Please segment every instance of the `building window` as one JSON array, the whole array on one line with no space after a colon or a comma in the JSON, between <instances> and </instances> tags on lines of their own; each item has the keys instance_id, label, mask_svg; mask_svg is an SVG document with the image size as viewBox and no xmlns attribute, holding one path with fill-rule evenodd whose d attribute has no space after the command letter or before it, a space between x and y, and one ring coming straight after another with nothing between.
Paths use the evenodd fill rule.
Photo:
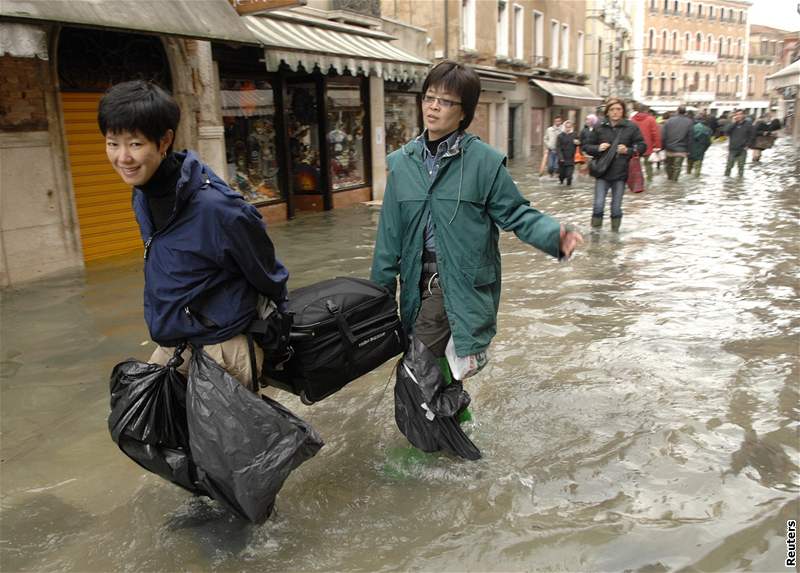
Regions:
<instances>
[{"instance_id":1,"label":"building window","mask_svg":"<svg viewBox=\"0 0 800 573\"><path fill-rule=\"evenodd\" d=\"M748 79L748 95L753 95L754 93L754 82L753 77L751 74Z\"/></svg>"},{"instance_id":2,"label":"building window","mask_svg":"<svg viewBox=\"0 0 800 573\"><path fill-rule=\"evenodd\" d=\"M688 51L691 50L691 36L689 32L685 32L684 43L684 50Z\"/></svg>"},{"instance_id":3,"label":"building window","mask_svg":"<svg viewBox=\"0 0 800 573\"><path fill-rule=\"evenodd\" d=\"M740 76L738 74L735 76L734 91L734 95L737 95L739 91Z\"/></svg>"},{"instance_id":4,"label":"building window","mask_svg":"<svg viewBox=\"0 0 800 573\"><path fill-rule=\"evenodd\" d=\"M332 189L335 190L367 184L365 165L365 139L364 135L365 111L359 78L342 77L329 79L326 86L327 118L328 130L327 138L330 163L329 171Z\"/></svg>"},{"instance_id":5,"label":"building window","mask_svg":"<svg viewBox=\"0 0 800 573\"><path fill-rule=\"evenodd\" d=\"M710 85L710 76L711 75L707 74L705 76L705 85L704 89L707 93L709 91Z\"/></svg>"},{"instance_id":6,"label":"building window","mask_svg":"<svg viewBox=\"0 0 800 573\"><path fill-rule=\"evenodd\" d=\"M653 53L656 49L655 40L655 33L654 29L651 28L649 31L648 38L648 50Z\"/></svg>"},{"instance_id":7,"label":"building window","mask_svg":"<svg viewBox=\"0 0 800 573\"><path fill-rule=\"evenodd\" d=\"M576 68L577 73L582 74L584 70L585 46L584 48L585 39L584 32L580 31L577 35L577 51L576 55L577 63Z\"/></svg>"},{"instance_id":8,"label":"building window","mask_svg":"<svg viewBox=\"0 0 800 573\"><path fill-rule=\"evenodd\" d=\"M674 0L673 8L675 14L678 14L679 10L679 0Z\"/></svg>"},{"instance_id":9,"label":"building window","mask_svg":"<svg viewBox=\"0 0 800 573\"><path fill-rule=\"evenodd\" d=\"M665 29L662 32L662 52L666 53L668 50L668 33Z\"/></svg>"},{"instance_id":10,"label":"building window","mask_svg":"<svg viewBox=\"0 0 800 573\"><path fill-rule=\"evenodd\" d=\"M562 36L561 41L561 67L565 69L570 69L570 46L569 27L567 24L563 24L561 28L561 32Z\"/></svg>"},{"instance_id":11,"label":"building window","mask_svg":"<svg viewBox=\"0 0 800 573\"><path fill-rule=\"evenodd\" d=\"M552 19L551 24L551 31L550 35L551 39L551 68L558 68L559 62L559 44L560 26L558 21Z\"/></svg>"},{"instance_id":12,"label":"building window","mask_svg":"<svg viewBox=\"0 0 800 573\"><path fill-rule=\"evenodd\" d=\"M682 88L684 91L688 91L688 74L684 72L683 77L682 84Z\"/></svg>"},{"instance_id":13,"label":"building window","mask_svg":"<svg viewBox=\"0 0 800 573\"><path fill-rule=\"evenodd\" d=\"M655 12L656 10L657 12L657 0L650 0L650 10Z\"/></svg>"},{"instance_id":14,"label":"building window","mask_svg":"<svg viewBox=\"0 0 800 573\"><path fill-rule=\"evenodd\" d=\"M659 94L661 95L665 95L666 93L666 76L665 72L661 72L659 80Z\"/></svg>"},{"instance_id":15,"label":"building window","mask_svg":"<svg viewBox=\"0 0 800 573\"><path fill-rule=\"evenodd\" d=\"M687 16L691 16L691 11L692 5L691 7L691 2L687 2L686 7L686 14Z\"/></svg>"},{"instance_id":16,"label":"building window","mask_svg":"<svg viewBox=\"0 0 800 573\"><path fill-rule=\"evenodd\" d=\"M739 23L744 23L744 11L739 11Z\"/></svg>"},{"instance_id":17,"label":"building window","mask_svg":"<svg viewBox=\"0 0 800 573\"><path fill-rule=\"evenodd\" d=\"M698 52L702 50L702 34L698 32L696 36L696 43L695 48Z\"/></svg>"},{"instance_id":18,"label":"building window","mask_svg":"<svg viewBox=\"0 0 800 573\"><path fill-rule=\"evenodd\" d=\"M653 82L654 76L652 71L650 71L647 75L647 83L646 94L649 95L653 95Z\"/></svg>"},{"instance_id":19,"label":"building window","mask_svg":"<svg viewBox=\"0 0 800 573\"><path fill-rule=\"evenodd\" d=\"M697 14L698 18L702 18L703 16L703 6L702 4L698 4L697 10Z\"/></svg>"},{"instance_id":20,"label":"building window","mask_svg":"<svg viewBox=\"0 0 800 573\"><path fill-rule=\"evenodd\" d=\"M476 0L462 0L462 48L473 51L476 47Z\"/></svg>"},{"instance_id":21,"label":"building window","mask_svg":"<svg viewBox=\"0 0 800 573\"><path fill-rule=\"evenodd\" d=\"M534 65L543 65L544 55L544 42L543 19L543 13L534 10L533 15L533 39L532 43L533 47Z\"/></svg>"},{"instance_id":22,"label":"building window","mask_svg":"<svg viewBox=\"0 0 800 573\"><path fill-rule=\"evenodd\" d=\"M720 21L723 21L725 17L725 9L724 7L720 7Z\"/></svg>"},{"instance_id":23,"label":"building window","mask_svg":"<svg viewBox=\"0 0 800 573\"><path fill-rule=\"evenodd\" d=\"M281 192L277 151L276 114L275 98L272 84L265 80L235 80L222 78L220 82L220 89L226 153L227 179L229 185L251 203L263 203L283 199Z\"/></svg>"},{"instance_id":24,"label":"building window","mask_svg":"<svg viewBox=\"0 0 800 573\"><path fill-rule=\"evenodd\" d=\"M719 36L717 50L719 58L723 55L724 42L724 38L723 36Z\"/></svg>"},{"instance_id":25,"label":"building window","mask_svg":"<svg viewBox=\"0 0 800 573\"><path fill-rule=\"evenodd\" d=\"M708 17L709 19L713 19L714 15L714 6L709 6L708 9Z\"/></svg>"},{"instance_id":26,"label":"building window","mask_svg":"<svg viewBox=\"0 0 800 573\"><path fill-rule=\"evenodd\" d=\"M732 56L733 55L732 46L732 39L733 38L729 37L727 39L727 54L728 56Z\"/></svg>"},{"instance_id":27,"label":"building window","mask_svg":"<svg viewBox=\"0 0 800 573\"><path fill-rule=\"evenodd\" d=\"M707 37L707 52L712 53L713 53L713 37L710 33Z\"/></svg>"},{"instance_id":28,"label":"building window","mask_svg":"<svg viewBox=\"0 0 800 573\"><path fill-rule=\"evenodd\" d=\"M676 88L677 76L675 72L672 72L672 73L670 77L670 94L674 96L677 92Z\"/></svg>"},{"instance_id":29,"label":"building window","mask_svg":"<svg viewBox=\"0 0 800 573\"><path fill-rule=\"evenodd\" d=\"M673 31L672 35L671 48L673 52L673 53L677 53L679 50L679 46L678 35L677 31Z\"/></svg>"},{"instance_id":30,"label":"building window","mask_svg":"<svg viewBox=\"0 0 800 573\"><path fill-rule=\"evenodd\" d=\"M387 155L415 137L420 133L419 124L420 107L416 93L386 91L384 102L384 116L386 151Z\"/></svg>"},{"instance_id":31,"label":"building window","mask_svg":"<svg viewBox=\"0 0 800 573\"><path fill-rule=\"evenodd\" d=\"M663 11L665 14L668 13L669 9L669 0L663 0Z\"/></svg>"},{"instance_id":32,"label":"building window","mask_svg":"<svg viewBox=\"0 0 800 573\"><path fill-rule=\"evenodd\" d=\"M693 91L695 91L699 90L700 86L700 76L699 72L695 72L693 76L693 82L692 87Z\"/></svg>"},{"instance_id":33,"label":"building window","mask_svg":"<svg viewBox=\"0 0 800 573\"><path fill-rule=\"evenodd\" d=\"M514 53L514 57L519 60L524 59L524 12L522 6L515 4L514 7L514 44L515 48Z\"/></svg>"},{"instance_id":34,"label":"building window","mask_svg":"<svg viewBox=\"0 0 800 573\"><path fill-rule=\"evenodd\" d=\"M496 39L497 37L496 54L499 56L508 56L509 38L508 39L509 29L509 21L508 6L506 0L498 0L497 7L497 22Z\"/></svg>"},{"instance_id":35,"label":"building window","mask_svg":"<svg viewBox=\"0 0 800 573\"><path fill-rule=\"evenodd\" d=\"M742 41L740 38L737 43L737 47L736 54L739 58L740 57L742 56Z\"/></svg>"}]
</instances>

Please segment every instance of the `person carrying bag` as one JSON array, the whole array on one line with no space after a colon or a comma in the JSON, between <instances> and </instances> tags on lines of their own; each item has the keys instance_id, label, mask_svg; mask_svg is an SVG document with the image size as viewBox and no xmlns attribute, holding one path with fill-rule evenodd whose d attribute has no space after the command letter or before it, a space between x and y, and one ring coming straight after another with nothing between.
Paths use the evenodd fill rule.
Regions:
<instances>
[{"instance_id":1,"label":"person carrying bag","mask_svg":"<svg viewBox=\"0 0 800 573\"><path fill-rule=\"evenodd\" d=\"M625 103L617 98L610 98L605 105L605 119L600 126L595 129L584 147L585 151L594 157L589 166L590 174L596 178L594 200L591 224L594 228L602 226L605 201L609 190L612 194L611 207L611 215L612 231L619 231L622 215L622 200L629 171L630 158L637 154L642 155L646 149L646 144L639 128L634 122L625 119Z\"/></svg>"}]
</instances>

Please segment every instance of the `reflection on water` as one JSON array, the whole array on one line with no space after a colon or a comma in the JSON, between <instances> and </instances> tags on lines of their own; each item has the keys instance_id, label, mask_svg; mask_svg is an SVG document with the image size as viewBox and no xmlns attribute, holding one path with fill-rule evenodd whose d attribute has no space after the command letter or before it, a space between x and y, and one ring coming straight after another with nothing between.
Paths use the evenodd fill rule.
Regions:
<instances>
[{"instance_id":1,"label":"reflection on water","mask_svg":"<svg viewBox=\"0 0 800 573\"><path fill-rule=\"evenodd\" d=\"M261 528L242 523L208 500L195 498L141 470L118 452L106 432L107 376L114 363L127 356L147 357L150 350L141 316L140 259L120 259L91 267L85 276L70 276L2 293L2 569L10 571L214 570L227 571L563 570L568 571L783 570L785 520L800 517L798 509L798 190L798 154L783 140L740 180L723 178L725 147L711 147L700 176L669 184L661 174L643 195L626 194L621 234L587 230L593 192L586 177L569 190L534 176L532 165L512 165L512 174L536 207L586 229L586 245L568 265L556 263L507 234L503 238L503 298L492 360L483 373L467 383L473 396L475 419L468 431L486 456L476 464L410 452L394 425L389 364L318 405L305 407L292 395L270 392L317 428L326 440L325 449L286 480L273 517ZM337 275L367 276L378 215L376 207L359 206L272 226L271 233L292 275L292 288Z\"/></svg>"}]
</instances>

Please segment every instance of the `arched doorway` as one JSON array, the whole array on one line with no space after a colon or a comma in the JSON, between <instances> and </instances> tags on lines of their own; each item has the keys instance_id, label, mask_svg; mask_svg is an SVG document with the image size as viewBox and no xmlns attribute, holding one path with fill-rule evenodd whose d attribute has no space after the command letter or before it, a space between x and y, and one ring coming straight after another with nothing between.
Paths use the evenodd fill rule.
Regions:
<instances>
[{"instance_id":1,"label":"arched doorway","mask_svg":"<svg viewBox=\"0 0 800 573\"><path fill-rule=\"evenodd\" d=\"M131 188L123 183L111 167L106 157L104 140L97 127L97 108L102 95L112 84L134 79L148 79L170 90L171 82L167 57L159 37L152 36L66 27L59 33L57 65L68 155L84 260L89 261L142 249L142 242L131 206Z\"/></svg>"}]
</instances>

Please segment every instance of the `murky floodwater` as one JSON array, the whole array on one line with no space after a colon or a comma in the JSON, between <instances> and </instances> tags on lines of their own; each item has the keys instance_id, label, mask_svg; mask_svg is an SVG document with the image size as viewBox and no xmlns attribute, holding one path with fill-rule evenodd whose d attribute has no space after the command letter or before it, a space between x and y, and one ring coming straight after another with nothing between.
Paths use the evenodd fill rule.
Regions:
<instances>
[{"instance_id":1,"label":"murky floodwater","mask_svg":"<svg viewBox=\"0 0 800 573\"><path fill-rule=\"evenodd\" d=\"M389 364L323 402L307 408L289 394L270 392L316 427L327 442L322 451L290 476L279 496L276 514L262 527L245 524L207 500L191 496L134 465L115 448L105 427L108 410L107 376L113 364L131 354L144 359L151 350L141 316L141 276L138 256L91 267L84 277L65 277L2 293L2 502L0 544L3 571L575 571L784 570L786 519L800 517L798 505L798 207L798 156L785 139L765 154L762 165L749 166L743 180L723 179L724 147L716 144L708 153L703 176L668 184L662 174L645 194L625 196L622 233L586 232L586 245L570 264L559 264L508 235L503 236L503 302L490 366L466 385L473 395L475 421L469 431L485 457L473 464L438 455L411 457L393 419ZM273 226L270 232L292 273L292 288L335 275L367 276L378 210L360 206ZM592 197L588 177L569 190L531 175L529 165L511 167L525 194L541 209L587 229Z\"/></svg>"}]
</instances>

